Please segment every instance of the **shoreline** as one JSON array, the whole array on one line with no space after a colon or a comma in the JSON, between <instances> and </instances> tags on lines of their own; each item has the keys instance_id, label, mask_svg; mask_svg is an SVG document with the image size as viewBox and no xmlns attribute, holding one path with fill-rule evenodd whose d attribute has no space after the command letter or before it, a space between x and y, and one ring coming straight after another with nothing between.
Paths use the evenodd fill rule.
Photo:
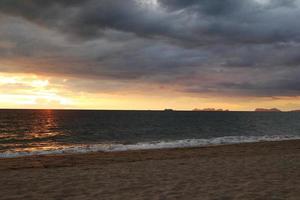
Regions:
<instances>
[{"instance_id":1,"label":"shoreline","mask_svg":"<svg viewBox=\"0 0 300 200\"><path fill-rule=\"evenodd\" d=\"M97 159L94 161L100 161L119 162L119 161L126 162L128 158L128 162L135 162L147 160L173 159L180 158L184 155L192 153L192 156L203 156L201 155L209 156L212 154L221 154L219 155L230 153L233 155L239 154L239 151L235 152L231 151L234 149L242 149L246 150L245 153L257 153L258 149L251 150L250 148L271 148L270 150L276 151L276 145L283 146L285 149L291 145L299 146L299 148L295 149L300 151L300 144L300 139L291 139L293 140L270 141L263 141L229 144L211 145L196 147L165 148L157 149L128 150L124 151L117 151L105 152L101 151L93 152L84 152L51 154L39 155L32 155L16 157L0 157L0 170L29 168L67 167L75 165L88 165L93 163L91 162L86 162L85 158L90 159ZM8 165L15 162L19 164L12 167ZM73 162L68 163L69 161ZM134 159L130 158L134 157Z\"/></svg>"},{"instance_id":2,"label":"shoreline","mask_svg":"<svg viewBox=\"0 0 300 200\"><path fill-rule=\"evenodd\" d=\"M300 140L249 143L204 147L171 149L143 150L120 152L103 152L80 154L30 156L15 158L0 158L0 186L1 199L43 199L47 200L58 199L120 199L124 200L147 199L201 199L205 200L216 199L241 199L245 200L260 199L297 200L300 195Z\"/></svg>"},{"instance_id":3,"label":"shoreline","mask_svg":"<svg viewBox=\"0 0 300 200\"><path fill-rule=\"evenodd\" d=\"M155 150L187 148L211 147L218 146L240 144L267 142L281 141L300 140L300 136L282 135L273 135L271 136L230 136L218 137L207 139L186 139L169 141L167 140L148 142L143 142L132 144L123 144L119 143L111 144L93 144L71 145L67 145L59 146L55 149L47 148L49 150L43 150L43 148L32 151L26 151L26 149L23 151L8 151L0 153L0 158L13 158L33 156L52 155L82 154L90 153L105 152L115 152L147 150Z\"/></svg>"}]
</instances>

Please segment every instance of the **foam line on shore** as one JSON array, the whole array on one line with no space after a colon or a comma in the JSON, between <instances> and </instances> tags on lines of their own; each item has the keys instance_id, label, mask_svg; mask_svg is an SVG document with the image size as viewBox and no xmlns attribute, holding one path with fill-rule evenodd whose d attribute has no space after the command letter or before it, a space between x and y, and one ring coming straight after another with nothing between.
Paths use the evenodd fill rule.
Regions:
<instances>
[{"instance_id":1,"label":"foam line on shore","mask_svg":"<svg viewBox=\"0 0 300 200\"><path fill-rule=\"evenodd\" d=\"M230 144L251 143L255 142L274 141L280 141L300 139L300 136L280 135L276 135L274 136L229 136L221 137L206 139L189 139L169 141L158 141L141 143L131 144L88 144L60 147L59 149L39 150L39 149L31 151L8 151L0 153L0 158L8 158L17 157L38 155L61 154L87 153L92 152L115 152L122 151L139 150L162 149L181 148L198 147L213 146Z\"/></svg>"}]
</instances>

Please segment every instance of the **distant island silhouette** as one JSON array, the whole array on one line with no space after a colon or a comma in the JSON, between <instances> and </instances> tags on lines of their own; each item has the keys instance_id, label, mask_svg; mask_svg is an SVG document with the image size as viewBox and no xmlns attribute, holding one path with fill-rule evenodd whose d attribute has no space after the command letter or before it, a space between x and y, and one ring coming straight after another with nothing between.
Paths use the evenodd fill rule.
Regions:
<instances>
[{"instance_id":1,"label":"distant island silhouette","mask_svg":"<svg viewBox=\"0 0 300 200\"><path fill-rule=\"evenodd\" d=\"M200 109L197 108L193 109L193 111L204 112L227 112L230 110L225 109L227 110L221 109L212 108L208 108Z\"/></svg>"},{"instance_id":2,"label":"distant island silhouette","mask_svg":"<svg viewBox=\"0 0 300 200\"><path fill-rule=\"evenodd\" d=\"M169 112L175 111L172 109L164 109L164 111Z\"/></svg>"},{"instance_id":3,"label":"distant island silhouette","mask_svg":"<svg viewBox=\"0 0 300 200\"><path fill-rule=\"evenodd\" d=\"M276 108L267 109L265 108L257 108L256 107L255 112L282 112L282 111Z\"/></svg>"}]
</instances>

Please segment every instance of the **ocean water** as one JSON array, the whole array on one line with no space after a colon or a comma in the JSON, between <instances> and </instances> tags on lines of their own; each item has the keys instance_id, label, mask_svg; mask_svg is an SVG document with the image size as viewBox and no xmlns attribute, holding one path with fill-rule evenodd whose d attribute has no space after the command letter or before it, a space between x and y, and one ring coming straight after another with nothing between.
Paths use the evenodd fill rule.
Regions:
<instances>
[{"instance_id":1,"label":"ocean water","mask_svg":"<svg viewBox=\"0 0 300 200\"><path fill-rule=\"evenodd\" d=\"M190 112L144 111L95 111L61 110L0 110L0 157L12 157L39 154L46 154L69 153L96 151L121 151L141 149L192 147L211 145L230 144L248 142L300 139L300 113L293 112L275 113L239 112Z\"/></svg>"}]
</instances>

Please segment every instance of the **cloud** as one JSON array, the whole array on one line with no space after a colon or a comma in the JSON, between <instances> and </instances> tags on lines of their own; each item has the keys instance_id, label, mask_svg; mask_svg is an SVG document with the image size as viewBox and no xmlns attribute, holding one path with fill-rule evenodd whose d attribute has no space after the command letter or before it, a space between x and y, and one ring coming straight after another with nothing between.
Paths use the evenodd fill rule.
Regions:
<instances>
[{"instance_id":1,"label":"cloud","mask_svg":"<svg viewBox=\"0 0 300 200\"><path fill-rule=\"evenodd\" d=\"M172 0L158 0L156 4L151 4L141 0L111 0L42 0L2 0L0 4L0 53L1 59L0 72L21 72L45 74L53 76L71 77L81 79L81 88L91 91L104 90L103 85L112 90L119 88L131 88L137 85L154 85L173 88L181 92L201 95L205 94L222 95L227 94L247 96L300 96L298 76L300 72L300 29L298 25L298 19L300 15L300 0L272 0L268 1L250 0L241 1L235 0L192 0L188 1ZM72 84L74 88L78 88L79 84Z\"/></svg>"},{"instance_id":2,"label":"cloud","mask_svg":"<svg viewBox=\"0 0 300 200\"><path fill-rule=\"evenodd\" d=\"M184 2L176 0L160 0L155 8L148 6L142 6L142 0L130 0L126 1L118 0L114 1L104 0L89 0L85 1L73 0L69 1L63 0L45 1L41 2L37 0L25 1L12 1L0 1L0 11L5 14L20 17L43 26L59 30L82 39L90 39L103 36L103 31L109 29L120 30L118 31L133 33L141 37L162 37L169 40L187 45L201 45L218 41L230 43L265 43L276 42L299 41L299 29L295 27L299 15L297 1L284 1L274 0L266 5L253 0L238 1L234 0L226 0L222 1L214 0L210 0L192 1Z\"/></svg>"}]
</instances>

